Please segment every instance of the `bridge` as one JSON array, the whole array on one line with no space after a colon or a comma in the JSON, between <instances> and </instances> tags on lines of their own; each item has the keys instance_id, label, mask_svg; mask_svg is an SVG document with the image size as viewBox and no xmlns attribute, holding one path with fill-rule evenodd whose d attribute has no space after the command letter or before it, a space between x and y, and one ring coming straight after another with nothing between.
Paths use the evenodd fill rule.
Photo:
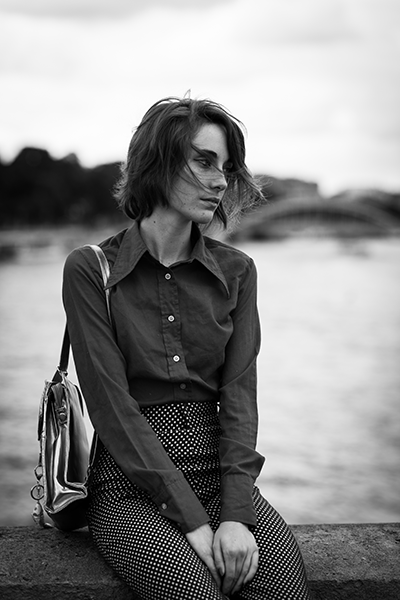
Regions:
<instances>
[{"instance_id":1,"label":"bridge","mask_svg":"<svg viewBox=\"0 0 400 600\"><path fill-rule=\"evenodd\" d=\"M391 235L400 232L400 222L381 209L372 206L354 202L348 202L338 199L292 197L270 202L247 215L243 218L240 227L232 236L235 241L247 239L260 240L277 239L292 236L330 236L346 237Z\"/></svg>"}]
</instances>

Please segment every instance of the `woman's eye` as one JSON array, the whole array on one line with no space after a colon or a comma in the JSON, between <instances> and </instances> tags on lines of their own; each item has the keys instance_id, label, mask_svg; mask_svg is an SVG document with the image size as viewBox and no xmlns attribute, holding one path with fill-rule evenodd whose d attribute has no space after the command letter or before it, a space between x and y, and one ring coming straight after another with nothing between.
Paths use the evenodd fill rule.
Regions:
<instances>
[{"instance_id":1,"label":"woman's eye","mask_svg":"<svg viewBox=\"0 0 400 600\"><path fill-rule=\"evenodd\" d=\"M197 161L195 162L199 163L202 167L206 168L210 168L212 166L210 161L208 159L200 158L202 159L197 159Z\"/></svg>"}]
</instances>

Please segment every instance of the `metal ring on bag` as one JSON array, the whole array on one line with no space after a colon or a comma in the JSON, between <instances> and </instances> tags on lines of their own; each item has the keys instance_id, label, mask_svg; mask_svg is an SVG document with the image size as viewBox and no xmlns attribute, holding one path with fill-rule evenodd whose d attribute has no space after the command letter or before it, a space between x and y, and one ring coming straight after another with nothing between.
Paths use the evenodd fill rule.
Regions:
<instances>
[{"instance_id":1,"label":"metal ring on bag","mask_svg":"<svg viewBox=\"0 0 400 600\"><path fill-rule=\"evenodd\" d=\"M38 464L34 470L34 473L36 477L36 478L39 482L43 475L43 468L41 464Z\"/></svg>"},{"instance_id":2,"label":"metal ring on bag","mask_svg":"<svg viewBox=\"0 0 400 600\"><path fill-rule=\"evenodd\" d=\"M32 499L36 500L37 501L41 500L44 496L44 486L38 483L32 487L30 492Z\"/></svg>"}]
</instances>

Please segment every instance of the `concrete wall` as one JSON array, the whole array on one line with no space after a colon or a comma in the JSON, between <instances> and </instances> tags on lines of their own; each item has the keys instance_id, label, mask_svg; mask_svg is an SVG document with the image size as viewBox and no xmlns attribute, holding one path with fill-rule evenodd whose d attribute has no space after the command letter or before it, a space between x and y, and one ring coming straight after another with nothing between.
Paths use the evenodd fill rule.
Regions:
<instances>
[{"instance_id":1,"label":"concrete wall","mask_svg":"<svg viewBox=\"0 0 400 600\"><path fill-rule=\"evenodd\" d=\"M126 600L133 600L132 594L97 554L86 530L65 534L54 529L39 530L33 527L0 528L0 600ZM381 524L363 525L316 525L292 527L302 550L315 600L347 599L356 600L400 600L400 524Z\"/></svg>"}]
</instances>

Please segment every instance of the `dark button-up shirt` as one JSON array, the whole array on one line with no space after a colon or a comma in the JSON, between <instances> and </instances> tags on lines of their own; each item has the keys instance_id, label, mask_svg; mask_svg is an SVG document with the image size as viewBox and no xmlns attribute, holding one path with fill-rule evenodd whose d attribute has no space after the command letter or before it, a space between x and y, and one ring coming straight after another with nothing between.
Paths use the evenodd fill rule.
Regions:
<instances>
[{"instance_id":1,"label":"dark button-up shirt","mask_svg":"<svg viewBox=\"0 0 400 600\"><path fill-rule=\"evenodd\" d=\"M64 271L63 298L77 373L93 425L101 440L127 477L150 495L163 515L177 522L185 533L209 521L208 515L181 472L176 468L150 426L140 412L140 407L175 402L197 402L213 400L219 402L219 416L222 432L220 444L221 494L221 521L234 520L255 526L255 515L250 494L264 460L255 450L258 423L256 401L256 362L260 341L260 332L256 301L256 270L252 259L239 250L204 236L193 227L193 249L189 260L165 267L151 256L141 237L138 225L134 225L100 244L111 266L109 282L112 325L109 321L102 279L96 256L88 246L76 249L67 258Z\"/></svg>"}]
</instances>

